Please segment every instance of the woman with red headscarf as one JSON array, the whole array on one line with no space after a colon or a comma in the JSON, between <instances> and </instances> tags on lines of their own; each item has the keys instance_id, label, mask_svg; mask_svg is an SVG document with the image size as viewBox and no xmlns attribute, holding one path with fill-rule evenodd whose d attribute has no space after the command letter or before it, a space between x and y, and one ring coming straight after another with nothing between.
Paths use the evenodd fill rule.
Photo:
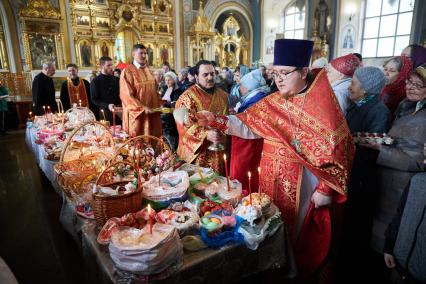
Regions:
<instances>
[{"instance_id":1,"label":"woman with red headscarf","mask_svg":"<svg viewBox=\"0 0 426 284\"><path fill-rule=\"evenodd\" d=\"M401 101L406 97L406 89L405 82L409 75L412 70L412 63L409 57L405 56L397 56L385 61L383 67L385 75L388 81L387 84L381 93L380 97L383 102L389 109L393 117L394 116L396 109Z\"/></svg>"}]
</instances>

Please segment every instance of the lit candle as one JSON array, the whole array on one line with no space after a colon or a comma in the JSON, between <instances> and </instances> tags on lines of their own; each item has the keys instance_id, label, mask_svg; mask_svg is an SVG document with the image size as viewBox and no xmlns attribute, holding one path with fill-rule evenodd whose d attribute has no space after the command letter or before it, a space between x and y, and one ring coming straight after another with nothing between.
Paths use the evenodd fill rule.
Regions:
<instances>
[{"instance_id":1,"label":"lit candle","mask_svg":"<svg viewBox=\"0 0 426 284\"><path fill-rule=\"evenodd\" d=\"M43 104L43 109L45 116L46 114L46 108Z\"/></svg>"},{"instance_id":2,"label":"lit candle","mask_svg":"<svg viewBox=\"0 0 426 284\"><path fill-rule=\"evenodd\" d=\"M136 158L137 168L137 176L138 188L140 188L140 162L139 151L137 148L135 151Z\"/></svg>"},{"instance_id":3,"label":"lit candle","mask_svg":"<svg viewBox=\"0 0 426 284\"><path fill-rule=\"evenodd\" d=\"M261 195L260 178L260 174L261 170L259 166L258 168L258 172L259 186L258 188L259 196Z\"/></svg>"},{"instance_id":4,"label":"lit candle","mask_svg":"<svg viewBox=\"0 0 426 284\"><path fill-rule=\"evenodd\" d=\"M29 115L30 120L32 120L32 112L30 110Z\"/></svg>"},{"instance_id":5,"label":"lit candle","mask_svg":"<svg viewBox=\"0 0 426 284\"><path fill-rule=\"evenodd\" d=\"M112 107L113 119L113 137L115 137L116 119L116 116L115 109L116 108Z\"/></svg>"},{"instance_id":6,"label":"lit candle","mask_svg":"<svg viewBox=\"0 0 426 284\"><path fill-rule=\"evenodd\" d=\"M251 173L249 170L248 174L249 186L248 185L249 189L249 195L250 205L252 205L252 200L251 191L252 193L251 188Z\"/></svg>"},{"instance_id":7,"label":"lit candle","mask_svg":"<svg viewBox=\"0 0 426 284\"><path fill-rule=\"evenodd\" d=\"M224 156L224 160L225 170L227 183L228 193L230 190L230 186L229 177L227 165L227 158L225 153Z\"/></svg>"},{"instance_id":8,"label":"lit candle","mask_svg":"<svg viewBox=\"0 0 426 284\"><path fill-rule=\"evenodd\" d=\"M103 119L105 122L106 118L104 112L103 108L102 110L101 108L102 117L103 115Z\"/></svg>"},{"instance_id":9,"label":"lit candle","mask_svg":"<svg viewBox=\"0 0 426 284\"><path fill-rule=\"evenodd\" d=\"M200 177L202 183L204 183L204 178L202 174L201 168L198 166L198 174Z\"/></svg>"},{"instance_id":10,"label":"lit candle","mask_svg":"<svg viewBox=\"0 0 426 284\"><path fill-rule=\"evenodd\" d=\"M50 110L50 106L46 107L48 108L48 113L47 111L48 115L51 111Z\"/></svg>"},{"instance_id":11,"label":"lit candle","mask_svg":"<svg viewBox=\"0 0 426 284\"><path fill-rule=\"evenodd\" d=\"M152 226L151 215L151 207L149 203L148 206L148 217L149 229L151 237L152 235L152 228L153 224Z\"/></svg>"},{"instance_id":12,"label":"lit candle","mask_svg":"<svg viewBox=\"0 0 426 284\"><path fill-rule=\"evenodd\" d=\"M82 107L82 102L80 98L79 102L79 106Z\"/></svg>"}]
</instances>

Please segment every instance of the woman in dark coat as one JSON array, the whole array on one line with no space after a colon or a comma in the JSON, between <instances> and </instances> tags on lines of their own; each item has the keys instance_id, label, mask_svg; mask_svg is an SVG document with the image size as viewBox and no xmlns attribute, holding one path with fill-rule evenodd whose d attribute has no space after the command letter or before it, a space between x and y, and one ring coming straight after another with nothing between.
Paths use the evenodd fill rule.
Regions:
<instances>
[{"instance_id":1,"label":"woman in dark coat","mask_svg":"<svg viewBox=\"0 0 426 284\"><path fill-rule=\"evenodd\" d=\"M358 260L364 258L369 253L369 244L373 215L374 198L377 194L376 176L376 167L377 151L364 147L361 145L357 145L348 192L348 199L345 206L345 214L343 224L342 241L342 245L339 264L343 265L337 269L342 273L341 283L347 279L347 274L354 278L354 283L363 282L356 277L365 277L357 273L358 267ZM388 130L390 123L390 114L388 108L379 100L379 95L386 83L386 79L383 73L379 68L373 67L360 67L355 72L349 90L352 104L348 109L346 117L348 125L352 133L358 132L379 133L383 133Z\"/></svg>"},{"instance_id":2,"label":"woman in dark coat","mask_svg":"<svg viewBox=\"0 0 426 284\"><path fill-rule=\"evenodd\" d=\"M401 197L403 191L407 186L412 176L425 170L423 148L426 136L426 66L420 66L413 71L406 82L407 88L407 98L401 102L396 112L396 118L388 134L395 139L393 145L387 145L371 144L371 147L379 151L377 162L379 166L378 174L379 186L379 198L374 219L371 244L376 251L383 253L384 241L384 233L387 226L391 221L397 210L398 203Z\"/></svg>"},{"instance_id":3,"label":"woman in dark coat","mask_svg":"<svg viewBox=\"0 0 426 284\"><path fill-rule=\"evenodd\" d=\"M178 80L176 74L170 71L164 75L166 87L168 88L163 91L161 99L164 101L163 107L173 108L177 100L183 92L178 86ZM162 113L161 116L163 135L172 149L172 151L176 151L178 144L179 138L177 130L175 121L172 113Z\"/></svg>"}]
</instances>

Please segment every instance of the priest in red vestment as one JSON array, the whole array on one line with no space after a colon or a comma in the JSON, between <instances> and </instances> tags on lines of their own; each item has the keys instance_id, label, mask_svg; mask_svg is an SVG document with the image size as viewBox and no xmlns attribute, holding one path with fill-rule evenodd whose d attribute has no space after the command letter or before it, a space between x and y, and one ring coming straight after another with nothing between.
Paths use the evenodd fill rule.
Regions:
<instances>
[{"instance_id":1,"label":"priest in red vestment","mask_svg":"<svg viewBox=\"0 0 426 284\"><path fill-rule=\"evenodd\" d=\"M215 114L225 115L228 114L228 94L216 86L215 81L215 71L211 61L200 60L195 67L195 75L197 83L185 91L179 98L176 103L176 108L174 115L179 135L179 143L177 153L180 158L188 163L192 163L204 167L209 167L223 175L225 171L223 160L223 155L226 149L223 147L216 149L212 149L212 144L223 145L225 144L223 137L217 130L208 129L197 124L195 117L196 112L205 110ZM180 116L183 110L185 114Z\"/></svg>"},{"instance_id":2,"label":"priest in red vestment","mask_svg":"<svg viewBox=\"0 0 426 284\"><path fill-rule=\"evenodd\" d=\"M88 82L78 76L78 68L76 64L67 64L66 67L69 75L66 81L62 82L60 93L60 98L64 111L66 111L75 105L81 107L89 107L93 112L94 108L90 100L90 86Z\"/></svg>"},{"instance_id":3,"label":"priest in red vestment","mask_svg":"<svg viewBox=\"0 0 426 284\"><path fill-rule=\"evenodd\" d=\"M347 124L324 71L320 72L315 78L311 78L308 68L314 42L305 40L279 39L275 42L274 66L273 76L278 87L278 91L261 100L242 113L235 116L219 116L204 111L197 115L199 125L207 125L223 131L228 134L248 139L264 138L264 142L260 164L261 169L260 186L262 191L270 195L282 212L282 217L287 225L293 240L294 250L299 276L303 278L311 275L321 269L329 253L334 222L330 208L345 200L355 147Z\"/></svg>"},{"instance_id":4,"label":"priest in red vestment","mask_svg":"<svg viewBox=\"0 0 426 284\"><path fill-rule=\"evenodd\" d=\"M130 136L149 135L160 137L162 134L162 130L160 116L161 114L152 110L161 106L160 98L157 93L157 84L147 65L147 54L146 47L140 43L133 46L133 55L134 59L133 64L129 64L123 71L120 78L120 97L123 108L123 128Z\"/></svg>"}]
</instances>

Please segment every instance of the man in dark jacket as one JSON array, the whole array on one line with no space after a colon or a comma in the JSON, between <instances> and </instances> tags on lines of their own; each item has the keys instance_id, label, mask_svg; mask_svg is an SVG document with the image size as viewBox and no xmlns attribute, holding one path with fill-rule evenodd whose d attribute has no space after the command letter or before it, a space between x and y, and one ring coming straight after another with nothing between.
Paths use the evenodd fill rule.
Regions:
<instances>
[{"instance_id":1,"label":"man in dark jacket","mask_svg":"<svg viewBox=\"0 0 426 284\"><path fill-rule=\"evenodd\" d=\"M55 65L51 62L44 63L42 68L41 73L35 76L32 85L33 109L34 115L42 115L47 111L49 106L52 112L55 112L57 109L57 105L55 97L55 90L53 80L52 78L55 73Z\"/></svg>"},{"instance_id":2,"label":"man in dark jacket","mask_svg":"<svg viewBox=\"0 0 426 284\"><path fill-rule=\"evenodd\" d=\"M112 123L113 121L112 111L115 106L121 105L121 101L119 95L119 79L113 75L113 63L111 57L100 57L100 63L101 71L99 75L92 80L90 84L90 92L93 104L98 107L100 112L103 110L106 119ZM100 115L100 119L104 119L103 115ZM118 124L122 123L117 121L116 123Z\"/></svg>"}]
</instances>

